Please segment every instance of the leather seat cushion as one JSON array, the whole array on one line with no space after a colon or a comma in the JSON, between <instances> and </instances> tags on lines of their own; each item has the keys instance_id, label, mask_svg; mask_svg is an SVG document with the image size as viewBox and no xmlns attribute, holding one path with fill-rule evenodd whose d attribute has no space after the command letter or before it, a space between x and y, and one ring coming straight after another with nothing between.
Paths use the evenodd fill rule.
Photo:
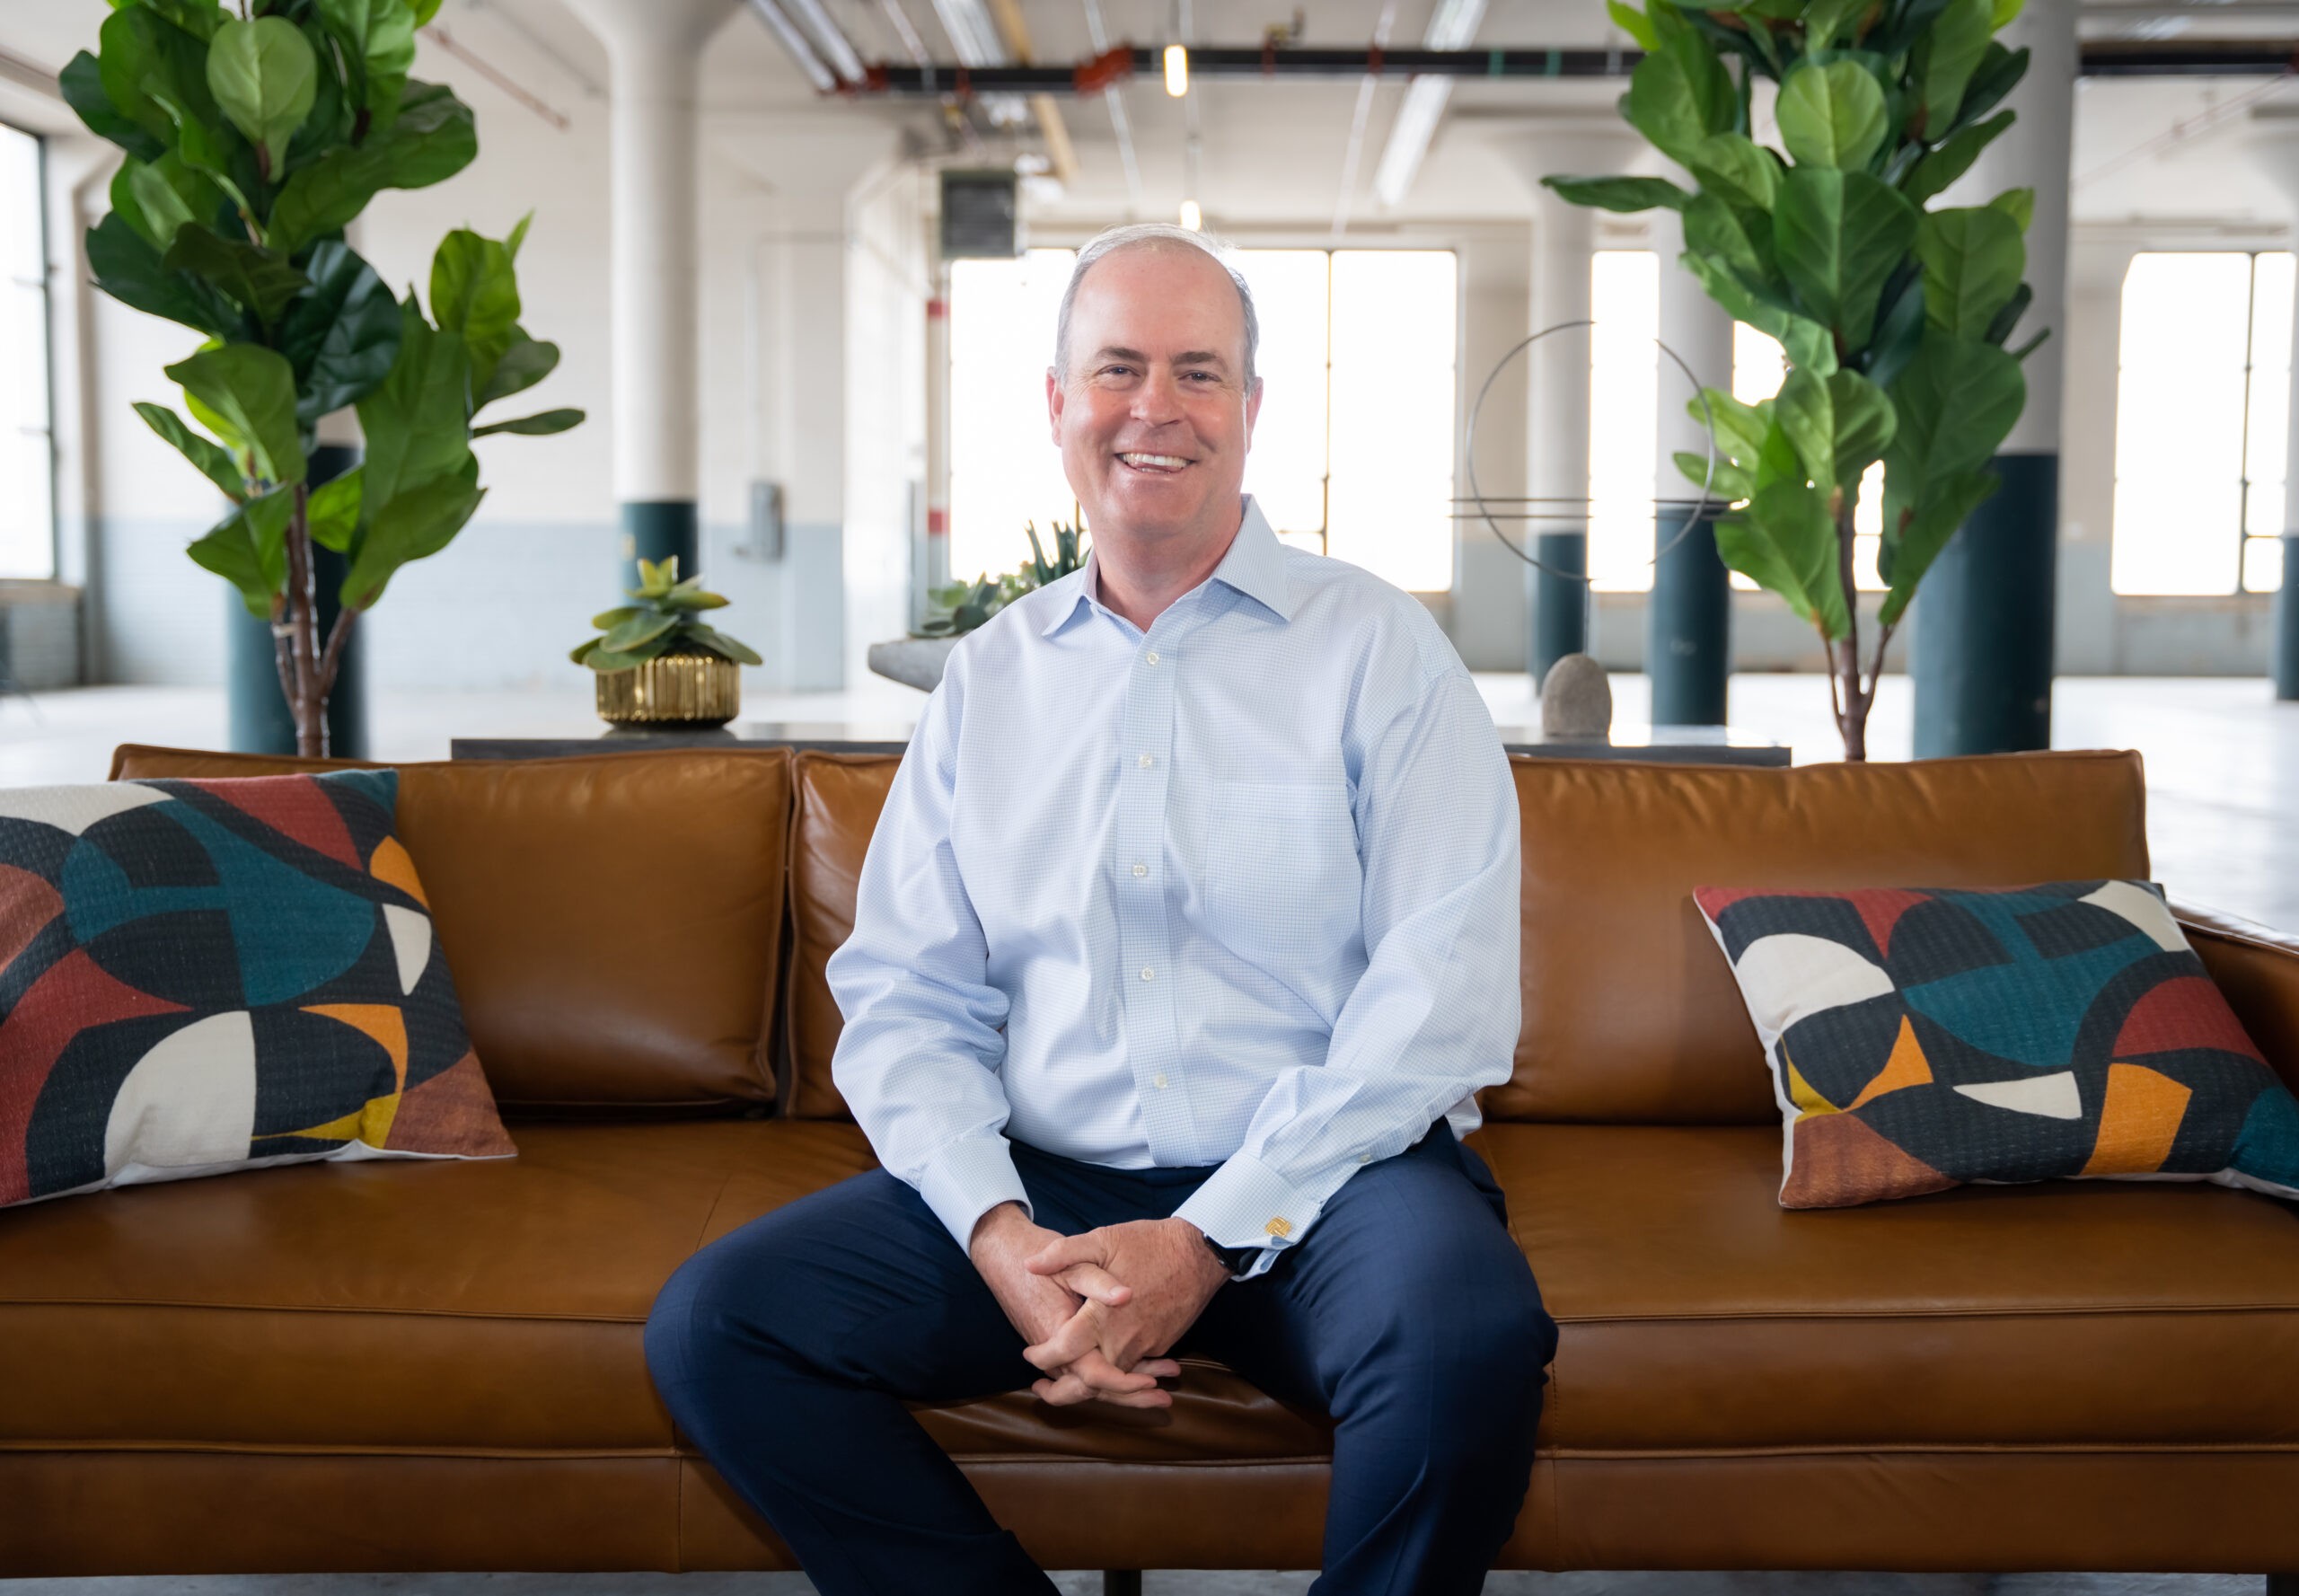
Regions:
<instances>
[{"instance_id":1,"label":"leather seat cushion","mask_svg":"<svg viewBox=\"0 0 2299 1596\"><path fill-rule=\"evenodd\" d=\"M675 1438L643 1363L642 1325L662 1283L699 1247L793 1199L874 1166L867 1141L846 1124L726 1121L637 1124L531 1124L520 1129L518 1159L489 1164L364 1163L275 1169L170 1186L126 1188L0 1212L0 1368L11 1371L0 1412L0 1450L141 1446L436 1451L669 1451ZM923 1411L928 1430L959 1456L1117 1458L1135 1460L1298 1459L1330 1452L1323 1418L1290 1412L1218 1365L1196 1363L1171 1414L1045 1410L1026 1393Z\"/></svg>"},{"instance_id":2,"label":"leather seat cushion","mask_svg":"<svg viewBox=\"0 0 2299 1596\"><path fill-rule=\"evenodd\" d=\"M1973 1446L2293 1446L2299 1435L2299 1206L2206 1185L2096 1181L1958 1189L1872 1207L1801 1212L1778 1207L1782 1136L1777 1128L1488 1125L1475 1140L1508 1192L1511 1223L1562 1332L1543 1437L1561 1456L1828 1447L1860 1451Z\"/></svg>"}]
</instances>

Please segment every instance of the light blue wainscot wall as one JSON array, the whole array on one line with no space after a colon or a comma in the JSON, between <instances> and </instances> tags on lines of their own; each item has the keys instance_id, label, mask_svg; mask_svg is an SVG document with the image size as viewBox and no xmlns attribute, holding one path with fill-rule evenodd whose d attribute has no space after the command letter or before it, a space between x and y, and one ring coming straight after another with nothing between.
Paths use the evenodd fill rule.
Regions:
<instances>
[{"instance_id":1,"label":"light blue wainscot wall","mask_svg":"<svg viewBox=\"0 0 2299 1596\"><path fill-rule=\"evenodd\" d=\"M621 602L612 578L620 531L611 519L577 523L490 521L481 517L440 554L403 568L375 610L366 617L369 681L374 691L581 689L590 678L566 653L586 636L589 617ZM211 523L203 519L105 517L101 524L90 582L96 679L113 683L219 686L224 677L225 585L189 560L184 548ZM731 604L711 617L764 657L765 666L745 671L745 683L759 692L834 691L842 685L844 615L841 528L835 524L790 525L783 560L766 563L735 554L744 532L734 525L704 527L705 575Z\"/></svg>"}]
</instances>

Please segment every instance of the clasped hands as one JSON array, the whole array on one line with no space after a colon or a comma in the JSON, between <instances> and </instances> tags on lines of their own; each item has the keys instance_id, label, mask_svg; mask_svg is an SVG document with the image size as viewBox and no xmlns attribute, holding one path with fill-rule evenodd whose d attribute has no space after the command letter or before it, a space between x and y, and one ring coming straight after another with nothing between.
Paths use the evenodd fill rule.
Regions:
<instances>
[{"instance_id":1,"label":"clasped hands","mask_svg":"<svg viewBox=\"0 0 2299 1596\"><path fill-rule=\"evenodd\" d=\"M973 1262L1026 1343L1025 1357L1044 1375L1031 1389L1045 1403L1061 1406L1096 1399L1141 1408L1170 1407L1173 1397L1156 1381L1179 1373L1179 1364L1164 1355L1188 1328L1229 1276L1196 1227L1181 1219L1132 1221L1066 1237L1035 1224L1019 1204L1009 1202L991 1210L975 1225L969 1249Z\"/></svg>"}]
</instances>

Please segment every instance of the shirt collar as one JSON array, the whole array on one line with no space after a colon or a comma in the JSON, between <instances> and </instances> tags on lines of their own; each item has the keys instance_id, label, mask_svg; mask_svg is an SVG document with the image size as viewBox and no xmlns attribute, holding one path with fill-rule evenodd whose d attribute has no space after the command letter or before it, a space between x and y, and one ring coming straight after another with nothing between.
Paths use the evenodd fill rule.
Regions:
<instances>
[{"instance_id":1,"label":"shirt collar","mask_svg":"<svg viewBox=\"0 0 2299 1596\"><path fill-rule=\"evenodd\" d=\"M1240 527L1211 578L1257 602L1281 620L1290 622L1294 612L1286 573L1286 551L1251 495L1244 496ZM1098 554L1089 550L1088 560L1079 577L1070 603L1057 605L1040 634L1050 637L1065 627L1083 608L1098 607Z\"/></svg>"}]
</instances>

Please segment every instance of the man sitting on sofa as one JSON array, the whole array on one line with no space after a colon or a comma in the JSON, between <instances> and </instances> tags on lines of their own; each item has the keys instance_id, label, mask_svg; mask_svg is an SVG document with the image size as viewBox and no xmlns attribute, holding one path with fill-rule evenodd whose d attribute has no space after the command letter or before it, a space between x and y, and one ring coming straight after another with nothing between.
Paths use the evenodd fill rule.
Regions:
<instances>
[{"instance_id":1,"label":"man sitting on sofa","mask_svg":"<svg viewBox=\"0 0 2299 1596\"><path fill-rule=\"evenodd\" d=\"M1473 1092L1507 1079L1519 1027L1519 817L1504 754L1473 681L1420 604L1355 567L1285 547L1240 488L1261 395L1250 291L1207 240L1172 227L1107 232L1080 252L1062 302L1047 392L1053 436L1093 535L1087 568L1015 603L956 648L894 781L859 879L856 929L828 968L845 1020L834 1078L885 1167L786 1206L702 1250L666 1286L646 1331L651 1372L682 1428L788 1543L824 1596L1051 1592L1053 1588L904 1407L1030 1387L1046 1403L1168 1406L1176 1349L1220 1360L1282 1401L1331 1413L1335 1427L1321 1596L1475 1592L1525 1497L1553 1327L1485 1166L1458 1140L1478 1123Z\"/></svg>"}]
</instances>

